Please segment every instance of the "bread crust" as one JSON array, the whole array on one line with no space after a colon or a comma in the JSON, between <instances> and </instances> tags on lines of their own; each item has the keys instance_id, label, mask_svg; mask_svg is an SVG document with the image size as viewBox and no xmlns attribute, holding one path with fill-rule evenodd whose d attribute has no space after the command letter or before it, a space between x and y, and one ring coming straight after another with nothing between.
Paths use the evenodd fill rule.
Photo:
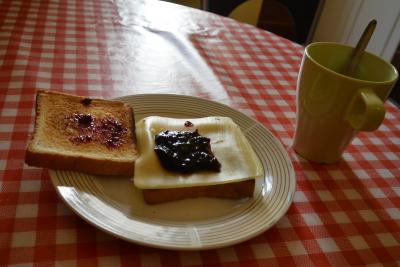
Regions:
<instances>
[{"instance_id":1,"label":"bread crust","mask_svg":"<svg viewBox=\"0 0 400 267\"><path fill-rule=\"evenodd\" d=\"M48 103L43 100L46 97L51 97L51 100L56 100L71 106L73 102L76 107L71 111L67 108L61 111L75 112L79 111L79 102L88 98L63 93L38 90L36 100L36 110L35 125L32 137L25 154L25 161L28 165L53 169L78 171L98 175L133 175L134 171L134 162L138 155L136 147L135 127L133 109L125 103L115 101L98 99L90 99L89 103L95 103L98 114L103 106L107 111L108 115L117 112L123 114L124 122L129 130L129 135L126 139L128 143L123 145L123 149L119 147L111 149L103 148L101 144L75 144L68 141L68 136L63 134L59 129L49 122L48 117L54 116L49 111L49 110L54 112L55 108L44 107L45 104L52 105L52 103ZM44 150L40 147L42 143L51 143L51 150ZM82 104L82 109L89 113L92 110L90 106L87 107ZM57 143L56 141L63 138L67 140ZM96 155L96 149L99 149L99 155ZM49 109L44 113L43 108ZM92 150L89 156L88 149ZM45 130L50 133L44 134ZM115 157L118 153L123 154ZM52 128L49 130L42 128Z\"/></svg>"},{"instance_id":2,"label":"bread crust","mask_svg":"<svg viewBox=\"0 0 400 267\"><path fill-rule=\"evenodd\" d=\"M255 179L250 179L252 180L247 180L238 182L223 184L208 186L201 186L182 188L158 189L143 189L142 191L144 200L148 204L157 204L190 198L207 197L217 198L238 199L248 197L252 197L254 192L255 184Z\"/></svg>"},{"instance_id":3,"label":"bread crust","mask_svg":"<svg viewBox=\"0 0 400 267\"><path fill-rule=\"evenodd\" d=\"M127 175L132 176L134 173L134 163L130 161L123 162L119 162L111 161L107 159L98 159L83 157L73 157L67 156L60 154L56 154L40 153L32 151L28 149L25 155L25 161L29 166L43 167L51 169L60 170L70 170L82 172L97 175Z\"/></svg>"}]
</instances>

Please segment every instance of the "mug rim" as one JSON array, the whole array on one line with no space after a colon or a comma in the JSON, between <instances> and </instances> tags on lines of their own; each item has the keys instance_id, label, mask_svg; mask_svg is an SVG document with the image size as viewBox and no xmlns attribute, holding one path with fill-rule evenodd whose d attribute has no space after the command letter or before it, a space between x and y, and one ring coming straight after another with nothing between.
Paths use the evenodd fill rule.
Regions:
<instances>
[{"instance_id":1,"label":"mug rim","mask_svg":"<svg viewBox=\"0 0 400 267\"><path fill-rule=\"evenodd\" d=\"M377 59L391 68L395 74L393 79L382 81L374 81L359 79L353 77L347 76L341 73L332 70L328 68L321 64L312 57L309 52L309 49L314 46L329 45L344 47L350 48L354 48L352 46L335 42L315 42L308 44L305 48L305 53L308 58L315 64L332 74L340 76L342 78L356 82L367 82L367 83L379 85L390 84L394 82L398 79L399 75L397 69L388 61L370 52L366 51L363 52L367 53L370 57L371 56Z\"/></svg>"}]
</instances>

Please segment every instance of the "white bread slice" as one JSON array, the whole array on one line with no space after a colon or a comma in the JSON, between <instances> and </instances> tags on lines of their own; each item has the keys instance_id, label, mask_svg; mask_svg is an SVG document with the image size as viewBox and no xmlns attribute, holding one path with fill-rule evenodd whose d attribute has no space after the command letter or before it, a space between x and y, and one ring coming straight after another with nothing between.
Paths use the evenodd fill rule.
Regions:
<instances>
[{"instance_id":1,"label":"white bread slice","mask_svg":"<svg viewBox=\"0 0 400 267\"><path fill-rule=\"evenodd\" d=\"M138 152L136 148L135 125L133 111L129 105L121 102L99 99L91 99L63 93L38 90L36 98L36 117L34 133L26 152L25 161L28 165L56 169L79 171L99 175L134 175L134 162L138 156ZM101 137L91 139L86 142L76 142L82 133L80 127L76 127L76 114L90 115L94 122L102 122L109 119L123 127L123 134L119 137L121 142L116 145L112 142L108 145ZM105 128L92 128L101 130ZM98 131L94 129L95 135Z\"/></svg>"},{"instance_id":2,"label":"white bread slice","mask_svg":"<svg viewBox=\"0 0 400 267\"><path fill-rule=\"evenodd\" d=\"M198 186L209 186L228 183L233 183L253 179L263 174L263 168L259 159L252 148L251 145L240 128L231 118L223 117L183 118L172 118L156 116L149 116L136 123L136 134L138 142L138 149L140 152L140 156L135 162L134 185L140 189L159 189L184 188ZM171 171L164 168L160 162L158 156L154 151L155 143L154 136L159 133L166 130L179 131L193 131L197 129L199 134L211 139L211 149L216 158L221 164L221 168L220 172L201 171L188 174ZM188 121L193 124L189 127L184 124Z\"/></svg>"},{"instance_id":3,"label":"white bread slice","mask_svg":"<svg viewBox=\"0 0 400 267\"><path fill-rule=\"evenodd\" d=\"M191 198L205 197L214 198L235 199L239 199L253 196L255 187L255 179L246 180L237 182L213 185L209 186L200 186L181 188L157 189L143 189L142 192L144 200L148 204L157 204Z\"/></svg>"},{"instance_id":4,"label":"white bread slice","mask_svg":"<svg viewBox=\"0 0 400 267\"><path fill-rule=\"evenodd\" d=\"M264 174L261 163L244 134L231 118L223 117L183 118L171 118L155 116L150 116L136 123L136 131L140 156L135 162L134 184L142 193L146 204L157 204L191 198L206 197L232 199L239 199L253 196L256 179ZM154 151L155 142L154 136L164 130L181 131L192 131L197 130L203 136L211 139L211 150L221 164L221 172L202 171L193 173L181 173L167 170L163 167Z\"/></svg>"}]
</instances>

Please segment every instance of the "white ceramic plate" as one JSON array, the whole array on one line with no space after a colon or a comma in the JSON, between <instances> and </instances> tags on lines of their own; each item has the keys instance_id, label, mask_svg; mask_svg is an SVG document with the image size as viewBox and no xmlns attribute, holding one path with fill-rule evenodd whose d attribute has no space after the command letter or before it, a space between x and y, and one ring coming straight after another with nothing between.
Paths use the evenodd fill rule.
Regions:
<instances>
[{"instance_id":1,"label":"white ceramic plate","mask_svg":"<svg viewBox=\"0 0 400 267\"><path fill-rule=\"evenodd\" d=\"M98 228L122 239L144 245L162 248L182 250L196 250L216 248L230 245L244 241L261 233L273 226L287 211L293 199L295 191L295 176L293 168L286 151L277 139L264 127L256 121L245 115L225 105L200 98L179 95L159 94L148 94L122 97L118 99L133 106L136 121L146 116L155 115L172 117L189 118L212 116L224 116L231 117L242 129L263 164L265 176L257 180L254 198L239 200L227 200L200 198L180 201L157 205L146 205L142 199L140 191L134 188L131 177L102 177L67 171L50 171L50 176L55 187L62 199L81 217Z\"/></svg>"}]
</instances>

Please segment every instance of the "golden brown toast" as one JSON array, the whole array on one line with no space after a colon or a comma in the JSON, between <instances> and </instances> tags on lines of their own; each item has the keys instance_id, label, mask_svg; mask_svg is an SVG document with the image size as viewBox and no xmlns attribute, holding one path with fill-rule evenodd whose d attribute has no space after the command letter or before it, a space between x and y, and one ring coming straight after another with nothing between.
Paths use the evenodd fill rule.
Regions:
<instances>
[{"instance_id":1,"label":"golden brown toast","mask_svg":"<svg viewBox=\"0 0 400 267\"><path fill-rule=\"evenodd\" d=\"M93 99L51 91L38 91L36 98L36 118L33 136L26 152L25 162L29 165L54 169L71 170L100 175L134 175L134 161L139 156L136 148L135 125L133 111L129 105L121 102L99 99Z\"/></svg>"}]
</instances>

